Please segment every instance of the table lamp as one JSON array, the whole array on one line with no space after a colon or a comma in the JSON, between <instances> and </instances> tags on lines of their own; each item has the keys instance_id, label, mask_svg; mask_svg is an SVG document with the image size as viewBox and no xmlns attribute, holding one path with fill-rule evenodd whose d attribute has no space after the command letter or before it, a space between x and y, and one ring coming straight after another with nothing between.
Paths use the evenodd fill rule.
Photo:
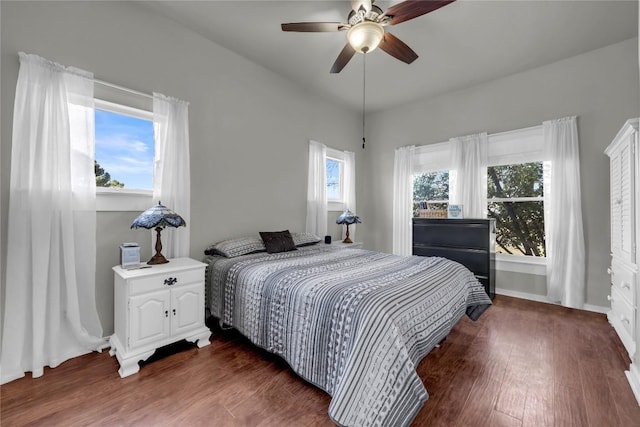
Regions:
<instances>
[{"instance_id":1,"label":"table lamp","mask_svg":"<svg viewBox=\"0 0 640 427\"><path fill-rule=\"evenodd\" d=\"M356 223L361 223L361 221L358 216L357 216L348 209L347 209L337 218L336 223L339 224L346 224L346 237L343 241L343 243L353 243L349 237L349 225Z\"/></svg>"},{"instance_id":2,"label":"table lamp","mask_svg":"<svg viewBox=\"0 0 640 427\"><path fill-rule=\"evenodd\" d=\"M163 264L170 262L161 253L162 248L161 237L161 233L162 229L168 226L176 228L182 226L186 226L186 223L181 216L164 206L159 202L157 205L144 211L134 220L131 226L132 229L137 228L155 229L157 234L155 248L156 254L146 263L150 265Z\"/></svg>"}]
</instances>

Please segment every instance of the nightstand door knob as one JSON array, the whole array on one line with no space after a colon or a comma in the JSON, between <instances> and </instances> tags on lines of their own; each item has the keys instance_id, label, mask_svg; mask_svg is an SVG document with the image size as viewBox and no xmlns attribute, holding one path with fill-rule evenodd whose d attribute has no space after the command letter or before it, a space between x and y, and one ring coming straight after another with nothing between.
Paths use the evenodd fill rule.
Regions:
<instances>
[{"instance_id":1,"label":"nightstand door knob","mask_svg":"<svg viewBox=\"0 0 640 427\"><path fill-rule=\"evenodd\" d=\"M169 313L168 310L165 310L165 317L169 317Z\"/></svg>"},{"instance_id":2,"label":"nightstand door knob","mask_svg":"<svg viewBox=\"0 0 640 427\"><path fill-rule=\"evenodd\" d=\"M171 310L173 311L173 314L175 317L176 313L176 309Z\"/></svg>"},{"instance_id":3,"label":"nightstand door knob","mask_svg":"<svg viewBox=\"0 0 640 427\"><path fill-rule=\"evenodd\" d=\"M164 280L164 284L168 286L171 286L177 283L177 278L172 277L168 277L170 278Z\"/></svg>"}]
</instances>

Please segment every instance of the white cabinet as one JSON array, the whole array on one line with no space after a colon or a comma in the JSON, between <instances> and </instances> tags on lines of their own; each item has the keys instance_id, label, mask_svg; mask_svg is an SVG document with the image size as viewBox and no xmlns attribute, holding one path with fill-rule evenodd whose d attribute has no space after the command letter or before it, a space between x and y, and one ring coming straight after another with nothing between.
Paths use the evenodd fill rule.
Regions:
<instances>
[{"instance_id":1,"label":"white cabinet","mask_svg":"<svg viewBox=\"0 0 640 427\"><path fill-rule=\"evenodd\" d=\"M639 119L628 120L605 151L610 159L611 255L612 259L609 271L611 278L611 290L610 295L611 309L607 314L609 321L615 329L631 358L632 364L627 374L637 399L640 401L640 356L637 350L640 328L640 321L637 310L640 305L638 277L638 268L640 264L640 257L637 250L637 243L640 239L640 198L637 193L640 188L640 162Z\"/></svg>"},{"instance_id":2,"label":"white cabinet","mask_svg":"<svg viewBox=\"0 0 640 427\"><path fill-rule=\"evenodd\" d=\"M133 270L126 270L118 266L114 267L114 334L110 337L111 347L110 354L116 356L120 365L119 374L123 377L136 373L139 369L138 362L145 360L153 354L157 348L184 339L197 343L199 348L209 344L210 330L204 326L204 274L205 264L188 258L171 259L169 263Z\"/></svg>"}]
</instances>

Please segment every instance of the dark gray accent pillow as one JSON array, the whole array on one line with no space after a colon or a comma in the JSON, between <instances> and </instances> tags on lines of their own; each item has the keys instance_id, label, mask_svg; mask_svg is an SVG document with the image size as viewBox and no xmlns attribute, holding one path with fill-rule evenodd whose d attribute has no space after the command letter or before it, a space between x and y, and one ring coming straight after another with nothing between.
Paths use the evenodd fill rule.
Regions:
<instances>
[{"instance_id":1,"label":"dark gray accent pillow","mask_svg":"<svg viewBox=\"0 0 640 427\"><path fill-rule=\"evenodd\" d=\"M259 233L265 246L268 253L276 253L297 250L296 246L288 229L280 232L261 232Z\"/></svg>"}]
</instances>

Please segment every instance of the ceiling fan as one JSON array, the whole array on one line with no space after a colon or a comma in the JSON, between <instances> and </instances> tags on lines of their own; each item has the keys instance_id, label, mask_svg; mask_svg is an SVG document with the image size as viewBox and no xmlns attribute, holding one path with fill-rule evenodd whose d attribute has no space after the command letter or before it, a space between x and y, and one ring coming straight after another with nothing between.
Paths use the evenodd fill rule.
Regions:
<instances>
[{"instance_id":1,"label":"ceiling fan","mask_svg":"<svg viewBox=\"0 0 640 427\"><path fill-rule=\"evenodd\" d=\"M348 42L338 56L331 69L330 73L339 73L347 64L356 52L367 53L378 47L390 55L408 64L412 63L418 56L411 48L384 28L390 25L395 25L434 11L451 3L456 0L407 0L390 7L385 13L373 2L376 0L351 0L351 10L347 18L348 23L330 22L311 22L285 23L281 24L282 30L290 32L324 32L347 31Z\"/></svg>"}]
</instances>

